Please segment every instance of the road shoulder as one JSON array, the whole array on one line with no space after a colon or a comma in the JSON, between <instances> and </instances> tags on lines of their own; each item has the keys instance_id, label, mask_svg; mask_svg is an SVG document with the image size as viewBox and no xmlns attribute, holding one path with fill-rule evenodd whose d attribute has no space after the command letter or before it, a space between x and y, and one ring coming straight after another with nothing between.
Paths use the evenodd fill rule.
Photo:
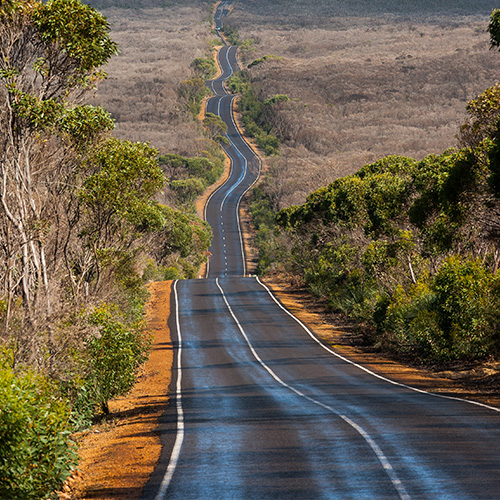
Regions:
<instances>
[{"instance_id":1,"label":"road shoulder","mask_svg":"<svg viewBox=\"0 0 500 500\"><path fill-rule=\"evenodd\" d=\"M156 282L149 285L151 296L147 306L147 327L154 335L154 345L148 361L145 365L135 386L128 395L110 401L110 415L106 420L77 436L80 447L79 452L81 458L78 476L60 497L63 500L77 499L88 500L135 500L141 497L142 489L147 482L157 463L161 452L161 444L158 429L158 420L164 412L169 400L168 389L171 378L173 351L168 323L170 304L171 282Z\"/></svg>"}]
</instances>

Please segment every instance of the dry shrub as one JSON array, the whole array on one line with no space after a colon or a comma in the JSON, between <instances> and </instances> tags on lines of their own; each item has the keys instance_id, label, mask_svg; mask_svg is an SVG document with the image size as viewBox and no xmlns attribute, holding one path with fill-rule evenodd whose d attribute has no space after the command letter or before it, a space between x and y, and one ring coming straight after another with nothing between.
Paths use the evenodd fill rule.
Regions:
<instances>
[{"instance_id":1,"label":"dry shrub","mask_svg":"<svg viewBox=\"0 0 500 500\"><path fill-rule=\"evenodd\" d=\"M290 129L298 131L281 151L287 158L289 171L298 189L285 197L288 204L303 202L307 192L340 176L352 173L365 164L390 154L406 155L419 159L430 153L438 153L456 144L459 125L465 120L465 103L493 84L500 65L500 56L489 50L488 17L495 2L485 0L471 4L465 1L412 3L379 1L333 2L318 0L307 2L249 0L237 4L230 22L237 27L242 38L254 38L255 51L247 56L248 61L270 54L283 57L255 66L250 70L255 85L264 96L287 93L293 101L282 118L291 122Z\"/></svg>"},{"instance_id":2,"label":"dry shrub","mask_svg":"<svg viewBox=\"0 0 500 500\"><path fill-rule=\"evenodd\" d=\"M116 121L115 137L151 143L162 153L173 152L188 156L197 154L200 149L199 138L203 136L200 126L179 108L176 88L180 81L191 77L193 72L191 64L195 58L206 56L212 37L209 33L209 4L200 0L188 0L180 3L155 1L143 2L133 8L107 8L103 10L112 27L111 36L119 45L120 55L112 59L106 69L109 78L101 84L93 101L102 105L109 110ZM117 5L121 2L108 1L94 2L97 6Z\"/></svg>"}]
</instances>

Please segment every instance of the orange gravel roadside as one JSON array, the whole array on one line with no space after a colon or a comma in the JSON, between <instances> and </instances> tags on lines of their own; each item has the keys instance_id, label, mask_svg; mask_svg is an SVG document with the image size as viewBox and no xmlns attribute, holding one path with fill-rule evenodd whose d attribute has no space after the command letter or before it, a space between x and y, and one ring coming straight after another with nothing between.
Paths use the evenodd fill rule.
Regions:
<instances>
[{"instance_id":1,"label":"orange gravel roadside","mask_svg":"<svg viewBox=\"0 0 500 500\"><path fill-rule=\"evenodd\" d=\"M61 500L79 499L86 500L132 500L140 498L142 491L160 457L161 445L158 429L158 419L164 412L169 400L168 389L170 383L173 357L173 351L168 323L170 311L170 295L172 281L150 283L149 288L151 296L147 306L147 318L148 328L154 333L154 345L148 361L144 367L137 383L128 395L116 399L110 402L110 416L106 421L77 436L80 447L79 453L81 458L78 474L66 485L65 490L60 496Z\"/></svg>"}]
</instances>

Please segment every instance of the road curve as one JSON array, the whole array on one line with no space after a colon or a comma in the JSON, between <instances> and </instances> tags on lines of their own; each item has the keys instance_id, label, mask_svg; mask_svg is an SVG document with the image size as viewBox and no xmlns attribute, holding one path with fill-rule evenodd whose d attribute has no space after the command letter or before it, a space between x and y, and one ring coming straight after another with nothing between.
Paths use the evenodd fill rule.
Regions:
<instances>
[{"instance_id":1,"label":"road curve","mask_svg":"<svg viewBox=\"0 0 500 500\"><path fill-rule=\"evenodd\" d=\"M206 277L243 276L247 275L243 242L239 217L239 207L241 199L259 177L261 168L260 160L255 154L241 135L235 122L233 114L233 107L235 96L227 93L223 83L235 72L239 70L237 58L237 47L224 45L218 53L218 60L221 70L221 75L215 80L211 81L209 85L215 95L207 101L206 111L220 116L229 128L226 136L229 140L229 144L223 147L231 162L231 171L228 179L209 199L205 208L205 218L210 224L214 233L213 243L210 250L211 254L207 267Z\"/></svg>"},{"instance_id":2,"label":"road curve","mask_svg":"<svg viewBox=\"0 0 500 500\"><path fill-rule=\"evenodd\" d=\"M226 148L232 164L230 179L210 197L205 214L214 229L213 253L206 279L175 282L172 298L170 325L176 350L174 373L171 389L172 401L162 421L163 455L143 494L143 499L244 499L381 499L476 500L500 498L500 414L497 409L460 400L425 393L380 377L332 352L281 306L259 279L246 277L238 214L240 199L260 174L260 164L233 124L231 109L234 96L226 94L222 82L237 66L235 47L224 46L219 55L223 75L211 84L215 94L206 109L220 115L227 124L230 145ZM232 2L225 1L221 12L226 12Z\"/></svg>"}]
</instances>

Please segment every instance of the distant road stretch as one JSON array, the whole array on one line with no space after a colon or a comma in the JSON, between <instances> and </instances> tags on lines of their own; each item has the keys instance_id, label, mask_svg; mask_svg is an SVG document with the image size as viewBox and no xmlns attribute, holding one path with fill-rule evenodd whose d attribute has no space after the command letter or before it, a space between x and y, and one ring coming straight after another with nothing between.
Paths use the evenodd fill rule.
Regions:
<instances>
[{"instance_id":1,"label":"distant road stretch","mask_svg":"<svg viewBox=\"0 0 500 500\"><path fill-rule=\"evenodd\" d=\"M215 233L206 279L175 282L170 323L176 353L170 405L163 420L161 432L164 445L162 458L144 492L143 499L257 500L276 499L388 500L392 499L461 500L500 499L500 414L497 409L460 400L427 394L376 375L328 350L315 336L286 311L258 279L247 277L238 208L242 197L260 175L260 161L238 132L232 116L233 96L226 93L223 83L238 67L236 47L224 46L218 55L223 75L209 84L215 95L207 104L207 111L217 114L227 123L230 145L225 148L231 160L231 173L228 181L211 196L204 212ZM219 28L232 3L224 0L216 10L215 23Z\"/></svg>"}]
</instances>

